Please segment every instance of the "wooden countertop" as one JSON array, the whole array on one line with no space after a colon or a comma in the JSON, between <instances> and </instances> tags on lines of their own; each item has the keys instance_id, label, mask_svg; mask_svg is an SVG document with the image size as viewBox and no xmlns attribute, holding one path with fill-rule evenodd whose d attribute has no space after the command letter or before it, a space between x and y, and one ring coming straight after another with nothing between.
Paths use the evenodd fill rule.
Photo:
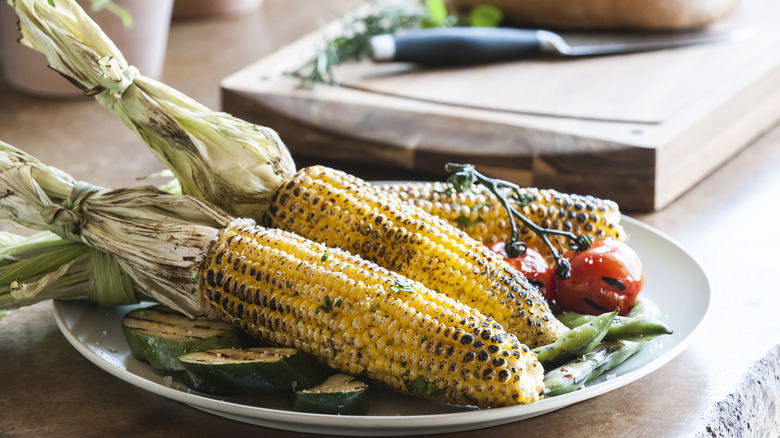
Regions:
<instances>
[{"instance_id":1,"label":"wooden countertop","mask_svg":"<svg viewBox=\"0 0 780 438\"><path fill-rule=\"evenodd\" d=\"M616 437L736 436L735 429L725 429L724 424L777 437L780 366L780 320L776 316L776 248L780 247L780 236L772 229L780 210L780 127L773 128L698 185L663 210L636 217L674 238L694 256L709 275L713 292L712 310L699 336L681 355L645 378L614 391L546 415L501 426L440 436L464 437L533 436L577 437L588 436ZM0 322L0 437L73 436L202 436L228 433L232 436L307 436L229 421L137 388L102 371L74 350L55 326L49 301L12 312ZM52 100L22 95L0 84L0 139L90 182L111 187L138 185L137 177L157 172L163 167L115 116L90 99ZM317 18L331 18L357 4L356 0L317 2L301 0L267 0L259 11L242 17L173 23L163 81L213 108L219 108L219 80L317 28ZM348 169L366 178L388 178L390 174L371 168Z\"/></svg>"}]
</instances>

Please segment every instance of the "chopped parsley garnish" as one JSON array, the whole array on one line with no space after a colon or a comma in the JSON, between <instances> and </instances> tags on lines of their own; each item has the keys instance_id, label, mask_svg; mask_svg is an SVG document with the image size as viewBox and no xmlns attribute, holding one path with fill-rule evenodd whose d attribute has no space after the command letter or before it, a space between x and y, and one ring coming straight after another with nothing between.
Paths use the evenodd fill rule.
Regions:
<instances>
[{"instance_id":1,"label":"chopped parsley garnish","mask_svg":"<svg viewBox=\"0 0 780 438\"><path fill-rule=\"evenodd\" d=\"M463 227L471 227L475 226L475 224L471 219L464 215L459 215L455 220L458 226Z\"/></svg>"},{"instance_id":2,"label":"chopped parsley garnish","mask_svg":"<svg viewBox=\"0 0 780 438\"><path fill-rule=\"evenodd\" d=\"M332 312L333 308L333 304L329 296L327 294L324 298L324 305L319 306L318 310L322 310L323 312L328 313Z\"/></svg>"},{"instance_id":3,"label":"chopped parsley garnish","mask_svg":"<svg viewBox=\"0 0 780 438\"><path fill-rule=\"evenodd\" d=\"M407 283L400 278L396 277L395 279L394 277L394 286L391 287L391 289L397 292L400 292L415 293L415 291L411 286L411 285Z\"/></svg>"}]
</instances>

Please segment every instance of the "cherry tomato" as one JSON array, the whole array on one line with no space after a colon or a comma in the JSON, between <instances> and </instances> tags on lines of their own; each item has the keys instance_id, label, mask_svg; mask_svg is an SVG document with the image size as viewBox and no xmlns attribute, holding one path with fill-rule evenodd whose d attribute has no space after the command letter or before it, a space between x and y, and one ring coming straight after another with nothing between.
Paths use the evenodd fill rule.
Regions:
<instances>
[{"instance_id":1,"label":"cherry tomato","mask_svg":"<svg viewBox=\"0 0 780 438\"><path fill-rule=\"evenodd\" d=\"M536 286L549 304L552 304L553 295L556 289L556 278L554 270L549 265L543 256L536 250L532 248L527 248L524 254L516 257L508 257L505 251L505 242L496 242L488 245L489 248L503 257L510 265L524 274L532 284Z\"/></svg>"},{"instance_id":2,"label":"cherry tomato","mask_svg":"<svg viewBox=\"0 0 780 438\"><path fill-rule=\"evenodd\" d=\"M641 261L636 253L628 244L612 239L593 242L590 248L581 252L567 251L564 255L571 264L571 277L565 280L558 278L557 287L556 302L562 309L587 314L599 314L620 308L619 314L625 316L631 309L645 282Z\"/></svg>"}]
</instances>

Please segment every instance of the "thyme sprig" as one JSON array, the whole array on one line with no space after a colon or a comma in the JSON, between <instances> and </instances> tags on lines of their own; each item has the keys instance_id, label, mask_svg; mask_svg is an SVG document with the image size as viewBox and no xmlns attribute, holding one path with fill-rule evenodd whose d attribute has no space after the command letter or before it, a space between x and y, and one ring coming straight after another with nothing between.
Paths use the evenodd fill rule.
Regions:
<instances>
[{"instance_id":1,"label":"thyme sprig","mask_svg":"<svg viewBox=\"0 0 780 438\"><path fill-rule=\"evenodd\" d=\"M493 6L485 5L477 6L466 16L460 16L448 9L445 0L421 0L417 2L369 2L369 13L345 17L342 25L344 30L341 35L330 40L326 39L323 47L317 50L313 58L300 67L286 74L300 78L299 87L310 88L317 84L338 85L333 70L339 64L363 60L370 57L370 41L372 37L384 34L391 34L401 30L457 26L497 26L503 19L503 14Z\"/></svg>"},{"instance_id":2,"label":"thyme sprig","mask_svg":"<svg viewBox=\"0 0 780 438\"><path fill-rule=\"evenodd\" d=\"M417 5L389 3L387 4L373 4L370 12L365 15L346 17L343 25L344 31L342 35L326 41L324 47L318 50L310 61L294 71L287 73L301 79L299 86L305 88L309 88L317 84L337 85L333 69L338 64L366 59L370 56L370 39L374 36L395 32L401 29L407 29L420 28L428 16L425 10Z\"/></svg>"},{"instance_id":3,"label":"thyme sprig","mask_svg":"<svg viewBox=\"0 0 780 438\"><path fill-rule=\"evenodd\" d=\"M520 187L510 182L498 179L490 178L476 171L473 165L467 164L448 163L445 167L447 172L454 172L447 180L448 184L455 190L459 192L468 191L475 183L483 186L496 196L508 213L510 228L510 237L506 243L505 250L508 256L515 257L524 253L527 248L526 244L518 239L520 234L517 221L521 222L539 236L551 252L556 265L556 274L558 278L563 279L569 278L571 274L571 265L557 250L548 239L550 235L562 236L567 239L568 247L576 251L582 251L590 247L593 238L586 235L576 235L570 232L540 227L524 215L516 208L512 204L522 207L529 205L532 199L528 194L522 192ZM505 189L509 190L508 197Z\"/></svg>"}]
</instances>

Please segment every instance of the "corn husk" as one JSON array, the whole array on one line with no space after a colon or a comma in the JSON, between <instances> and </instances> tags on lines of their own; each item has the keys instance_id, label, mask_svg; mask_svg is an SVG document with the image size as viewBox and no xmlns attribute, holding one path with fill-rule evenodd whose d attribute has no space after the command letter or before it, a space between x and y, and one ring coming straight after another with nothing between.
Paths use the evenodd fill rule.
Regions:
<instances>
[{"instance_id":1,"label":"corn husk","mask_svg":"<svg viewBox=\"0 0 780 438\"><path fill-rule=\"evenodd\" d=\"M50 66L115 113L145 141L175 178L162 189L170 192L190 194L207 200L236 216L260 218L265 211L272 191L296 170L286 148L273 130L248 123L224 113L214 112L168 86L143 76L127 62L113 43L74 1L66 0L49 1L9 0L19 18L22 43L42 52L47 56ZM102 251L92 250L67 265L57 265L65 255L39 248L46 255L34 254L39 259L52 261L45 266L60 266L42 273L31 272L16 283L0 283L0 309L29 304L48 298L84 298L107 305L133 302L139 294L154 295L155 288L146 282L140 284L126 272L127 267ZM52 168L50 173L38 177L55 180L45 186L54 191L70 186L69 176ZM25 228L41 229L34 214L32 218L12 213L7 220ZM47 227L66 239L67 230L54 230L56 223ZM27 211L9 203L10 211ZM71 194L57 192L56 197L64 199ZM21 268L27 262L19 260Z\"/></svg>"},{"instance_id":2,"label":"corn husk","mask_svg":"<svg viewBox=\"0 0 780 438\"><path fill-rule=\"evenodd\" d=\"M138 291L167 306L191 316L214 315L200 294L197 281L201 263L207 249L232 218L220 210L195 197L170 194L153 187L111 190L76 181L66 173L46 165L12 146L0 141L0 219L16 226L53 233L60 239L79 243L72 248L72 258L62 254L62 263L49 270L49 285L66 286L68 275L84 284L84 269L91 269L86 278L96 278L95 267L107 262L109 268L98 268L125 289ZM11 280L10 290L19 300L40 300L40 292L48 287ZM67 248L68 242L59 243L55 238L44 235L41 239L50 239L45 245ZM84 248L80 244L89 246L87 268L81 265ZM22 251L12 251L19 256Z\"/></svg>"},{"instance_id":3,"label":"corn husk","mask_svg":"<svg viewBox=\"0 0 780 438\"><path fill-rule=\"evenodd\" d=\"M147 300L151 297L135 284L129 276L124 273L116 258L78 242L65 240L52 232L44 231L28 237L4 231L0 233L0 309L12 309L27 306L48 299L70 300L83 299L104 306L134 304L142 299ZM181 194L181 187L174 177L158 189L173 194ZM148 178L166 177L172 178L172 173L167 169Z\"/></svg>"},{"instance_id":4,"label":"corn husk","mask_svg":"<svg viewBox=\"0 0 780 438\"><path fill-rule=\"evenodd\" d=\"M260 218L267 208L271 193L295 172L295 165L285 145L272 129L252 124L222 112L213 111L166 85L144 76L128 63L113 43L73 0L8 0L13 6L19 18L22 43L45 54L50 66L112 111L140 136L161 161L172 171L181 184L184 193L200 197L238 217Z\"/></svg>"},{"instance_id":5,"label":"corn husk","mask_svg":"<svg viewBox=\"0 0 780 438\"><path fill-rule=\"evenodd\" d=\"M26 306L49 298L67 299L88 298L87 281L90 275L89 248L77 242L63 240L53 233L43 232L27 238L8 232L1 232L0 237L0 309L10 309Z\"/></svg>"}]
</instances>

